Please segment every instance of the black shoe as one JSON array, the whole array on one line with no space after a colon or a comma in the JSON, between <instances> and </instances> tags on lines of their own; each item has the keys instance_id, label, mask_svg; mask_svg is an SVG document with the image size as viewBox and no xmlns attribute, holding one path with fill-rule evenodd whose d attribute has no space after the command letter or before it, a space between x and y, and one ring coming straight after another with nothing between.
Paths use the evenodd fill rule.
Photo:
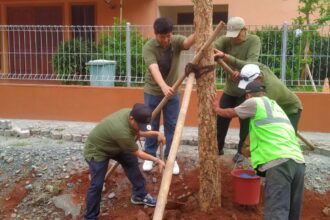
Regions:
<instances>
[{"instance_id":1,"label":"black shoe","mask_svg":"<svg viewBox=\"0 0 330 220\"><path fill-rule=\"evenodd\" d=\"M243 161L243 155L237 152L234 156L232 160L233 160L234 163L238 163Z\"/></svg>"},{"instance_id":2,"label":"black shoe","mask_svg":"<svg viewBox=\"0 0 330 220\"><path fill-rule=\"evenodd\" d=\"M132 196L131 199L131 203L135 204L137 205L142 204L153 207L156 206L157 200L154 198L149 194L145 195L147 196L141 197L136 197Z\"/></svg>"},{"instance_id":3,"label":"black shoe","mask_svg":"<svg viewBox=\"0 0 330 220\"><path fill-rule=\"evenodd\" d=\"M219 149L218 155L224 155L224 150L222 148L220 151Z\"/></svg>"}]
</instances>

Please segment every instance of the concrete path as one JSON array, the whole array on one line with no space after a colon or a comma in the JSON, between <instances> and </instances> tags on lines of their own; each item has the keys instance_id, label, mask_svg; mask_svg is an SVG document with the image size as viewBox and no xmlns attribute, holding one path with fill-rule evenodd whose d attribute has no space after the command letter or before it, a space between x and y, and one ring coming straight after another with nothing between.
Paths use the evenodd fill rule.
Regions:
<instances>
[{"instance_id":1,"label":"concrete path","mask_svg":"<svg viewBox=\"0 0 330 220\"><path fill-rule=\"evenodd\" d=\"M13 129L17 128L21 130L39 131L43 132L44 131L55 131L62 134L81 135L85 138L96 124L91 122L82 122L62 121L40 120L34 120L12 119L0 119L0 121L10 121ZM312 132L300 132L303 136L312 142L316 147L315 153L316 152L330 157L330 133ZM198 145L198 127L184 127L182 134L182 144L189 145ZM238 142L238 129L229 129L226 139L226 148L235 148ZM305 144L299 140L300 143L306 148Z\"/></svg>"}]
</instances>

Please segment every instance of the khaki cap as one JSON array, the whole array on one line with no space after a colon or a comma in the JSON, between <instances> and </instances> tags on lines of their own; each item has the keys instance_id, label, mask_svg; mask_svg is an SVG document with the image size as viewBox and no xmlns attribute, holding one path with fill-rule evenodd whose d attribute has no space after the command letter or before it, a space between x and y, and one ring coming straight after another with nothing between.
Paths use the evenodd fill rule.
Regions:
<instances>
[{"instance_id":1,"label":"khaki cap","mask_svg":"<svg viewBox=\"0 0 330 220\"><path fill-rule=\"evenodd\" d=\"M227 28L226 37L233 37L233 38L237 37L242 28L244 28L245 24L245 22L243 18L239 17L230 17L227 23Z\"/></svg>"}]
</instances>

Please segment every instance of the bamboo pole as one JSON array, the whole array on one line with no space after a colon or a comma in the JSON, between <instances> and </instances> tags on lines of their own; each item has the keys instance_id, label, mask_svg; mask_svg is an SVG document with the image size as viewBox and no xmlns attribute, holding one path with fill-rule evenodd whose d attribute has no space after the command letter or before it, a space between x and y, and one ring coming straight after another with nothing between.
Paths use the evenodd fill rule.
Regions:
<instances>
[{"instance_id":1,"label":"bamboo pole","mask_svg":"<svg viewBox=\"0 0 330 220\"><path fill-rule=\"evenodd\" d=\"M189 104L192 89L195 77L195 73L190 73L187 79L184 96L183 99L178 119L170 151L168 156L163 174L162 180L159 193L157 198L157 202L153 218L153 220L162 220L164 212L167 201L167 198L170 186L174 164L176 157L177 152L180 142L185 119ZM205 43L201 49L195 56L192 61L193 64L197 64L201 59L204 53L212 43L225 25L223 22L220 22L215 29L210 37ZM167 101L169 99L165 97L162 101L157 107L154 112L160 111ZM184 74L175 84L172 88L176 91L179 86L185 78Z\"/></svg>"},{"instance_id":2,"label":"bamboo pole","mask_svg":"<svg viewBox=\"0 0 330 220\"><path fill-rule=\"evenodd\" d=\"M193 59L192 63L195 64L197 64L201 59L203 55L203 53L212 43L223 28L226 25L221 20L218 25L217 25L210 38L206 41L201 49L195 56ZM156 116L161 110L169 99L168 97L164 97L162 100L153 112L152 115L152 121ZM186 77L184 73L175 83L172 87L174 91L178 91L177 90L182 83Z\"/></svg>"},{"instance_id":3,"label":"bamboo pole","mask_svg":"<svg viewBox=\"0 0 330 220\"><path fill-rule=\"evenodd\" d=\"M185 119L189 103L195 77L195 73L191 73L188 78L182 103L179 116L176 127L173 139L172 144L163 174L160 190L158 195L157 202L153 218L153 220L162 220L162 219L167 201L167 198L170 186L174 164L176 157L177 151L179 146Z\"/></svg>"},{"instance_id":4,"label":"bamboo pole","mask_svg":"<svg viewBox=\"0 0 330 220\"><path fill-rule=\"evenodd\" d=\"M203 53L213 42L225 25L225 23L221 21L220 21L218 25L216 27L211 36L208 40L209 41L205 42L201 50L197 53L193 59L192 63L197 64L201 59L203 55ZM166 97L165 96L156 108L152 113L151 121L159 114L161 110L167 102L169 98ZM183 81L186 77L184 73L175 83L172 87L174 91L178 91L177 90ZM108 170L105 177L105 181L107 180L113 171L111 170L113 169L112 167L108 169ZM118 166L118 162L117 162L113 165L114 169Z\"/></svg>"},{"instance_id":5,"label":"bamboo pole","mask_svg":"<svg viewBox=\"0 0 330 220\"><path fill-rule=\"evenodd\" d=\"M311 150L314 150L315 148L315 147L312 142L302 136L302 134L300 134L297 130L297 135L306 145L310 147ZM232 69L221 59L218 59L217 61L222 67L222 68L230 74L232 75L234 74Z\"/></svg>"}]
</instances>

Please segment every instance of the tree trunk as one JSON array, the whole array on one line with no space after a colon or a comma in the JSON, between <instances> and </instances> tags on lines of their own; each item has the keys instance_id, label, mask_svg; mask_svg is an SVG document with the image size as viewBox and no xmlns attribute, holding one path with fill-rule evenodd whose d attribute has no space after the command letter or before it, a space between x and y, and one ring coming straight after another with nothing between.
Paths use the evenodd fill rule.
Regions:
<instances>
[{"instance_id":1,"label":"tree trunk","mask_svg":"<svg viewBox=\"0 0 330 220\"><path fill-rule=\"evenodd\" d=\"M300 77L300 81L302 81L306 80L306 73L305 64L307 63L307 59L310 48L310 41L308 38L304 49L304 61L303 59L304 64L302 68Z\"/></svg>"},{"instance_id":2,"label":"tree trunk","mask_svg":"<svg viewBox=\"0 0 330 220\"><path fill-rule=\"evenodd\" d=\"M213 209L221 206L219 166L219 159L217 147L216 130L216 116L212 109L210 98L210 94L215 93L215 72L213 71L200 77L197 81L198 107L199 127L198 137L200 169L200 189L199 193L200 205L201 210L208 212ZM195 31L195 41L196 50L199 51L204 43L210 36L212 32L212 18L213 6L211 0L201 0L197 1L194 1ZM200 66L210 65L214 64L213 57L213 50L211 46L209 49L204 51L204 55L200 63Z\"/></svg>"},{"instance_id":3,"label":"tree trunk","mask_svg":"<svg viewBox=\"0 0 330 220\"><path fill-rule=\"evenodd\" d=\"M310 51L310 40L308 36L308 38L305 46L304 53L304 65L302 69L300 80L306 80L306 74L307 74L311 82L314 92L318 92L317 91L313 78L312 74L309 67L308 60L308 55Z\"/></svg>"}]
</instances>

